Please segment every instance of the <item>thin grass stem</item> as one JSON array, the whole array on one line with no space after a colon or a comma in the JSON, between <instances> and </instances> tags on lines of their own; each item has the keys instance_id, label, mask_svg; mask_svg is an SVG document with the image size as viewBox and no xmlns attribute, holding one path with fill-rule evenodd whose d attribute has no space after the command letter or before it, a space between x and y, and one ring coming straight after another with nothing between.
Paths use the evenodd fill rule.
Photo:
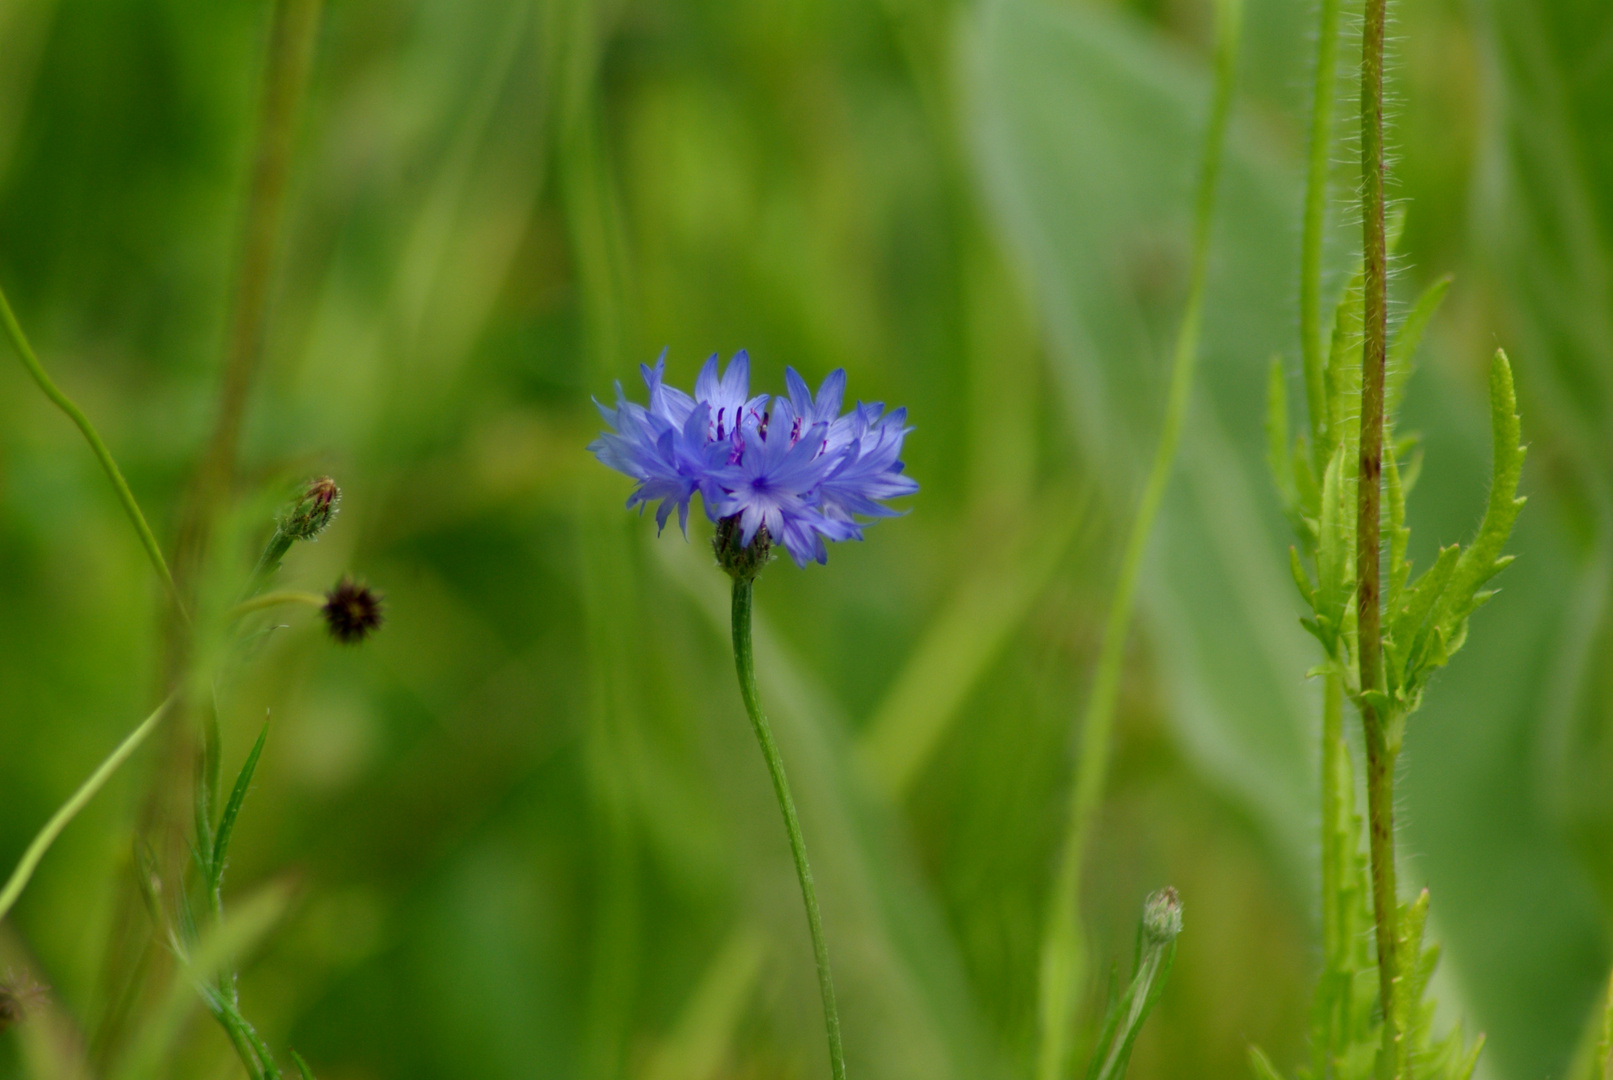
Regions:
<instances>
[{"instance_id":1,"label":"thin grass stem","mask_svg":"<svg viewBox=\"0 0 1613 1080\"><path fill-rule=\"evenodd\" d=\"M735 577L732 599L732 633L736 667L743 700L771 776L784 821L801 890L813 946L823 1010L833 1080L845 1080L845 1068L840 1026L828 954L815 887L799 822L780 753L760 704L755 675L752 642L752 616L753 582Z\"/></svg>"},{"instance_id":2,"label":"thin grass stem","mask_svg":"<svg viewBox=\"0 0 1613 1080\"><path fill-rule=\"evenodd\" d=\"M141 745L169 711L174 699L170 696L123 740L46 823L26 849L13 872L0 892L0 919L4 918L26 887L44 855L66 827L117 770Z\"/></svg>"},{"instance_id":3,"label":"thin grass stem","mask_svg":"<svg viewBox=\"0 0 1613 1080\"><path fill-rule=\"evenodd\" d=\"M1038 1080L1057 1080L1067 1072L1074 995L1084 980L1086 963L1078 916L1082 864L1097 808L1101 802L1111 753L1115 703L1143 560L1180 443L1196 365L1215 203L1235 83L1242 0L1220 0L1217 6L1216 82L1197 187L1191 276L1188 299L1175 344L1164 421L1151 466L1122 557L1119 578L1106 623L1097 668L1082 722L1079 761L1042 944L1039 978L1039 1046L1036 1073Z\"/></svg>"},{"instance_id":4,"label":"thin grass stem","mask_svg":"<svg viewBox=\"0 0 1613 1080\"><path fill-rule=\"evenodd\" d=\"M284 604L295 603L321 608L327 603L327 598L323 595L311 592L292 590L280 590L259 595L236 605L230 609L229 616L232 621L251 613Z\"/></svg>"},{"instance_id":5,"label":"thin grass stem","mask_svg":"<svg viewBox=\"0 0 1613 1080\"><path fill-rule=\"evenodd\" d=\"M1315 470L1318 476L1324 471L1328 454L1326 391L1324 380L1325 345L1321 325L1322 262L1332 138L1332 123L1336 84L1341 0L1321 0L1319 15L1302 239L1299 306L1302 360Z\"/></svg>"},{"instance_id":6,"label":"thin grass stem","mask_svg":"<svg viewBox=\"0 0 1613 1080\"><path fill-rule=\"evenodd\" d=\"M83 434L112 484L152 564L177 610L186 617L174 581L160 547L118 465L86 414L57 386L43 367L27 339L4 293L0 289L0 318L22 362L45 395L73 421Z\"/></svg>"}]
</instances>

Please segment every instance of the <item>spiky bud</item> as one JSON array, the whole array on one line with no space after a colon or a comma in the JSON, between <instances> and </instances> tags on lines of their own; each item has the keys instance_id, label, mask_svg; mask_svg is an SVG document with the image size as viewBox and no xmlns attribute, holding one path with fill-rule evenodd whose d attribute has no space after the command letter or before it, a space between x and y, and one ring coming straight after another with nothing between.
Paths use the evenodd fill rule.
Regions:
<instances>
[{"instance_id":1,"label":"spiky bud","mask_svg":"<svg viewBox=\"0 0 1613 1080\"><path fill-rule=\"evenodd\" d=\"M321 610L331 635L338 641L345 644L354 644L361 641L380 627L384 617L382 597L366 585L345 577L326 595L326 601Z\"/></svg>"},{"instance_id":2,"label":"spiky bud","mask_svg":"<svg viewBox=\"0 0 1613 1080\"><path fill-rule=\"evenodd\" d=\"M277 522L280 533L294 540L314 540L329 525L337 510L341 495L340 489L331 477L323 476L310 481L304 488L297 501L286 508Z\"/></svg>"}]
</instances>

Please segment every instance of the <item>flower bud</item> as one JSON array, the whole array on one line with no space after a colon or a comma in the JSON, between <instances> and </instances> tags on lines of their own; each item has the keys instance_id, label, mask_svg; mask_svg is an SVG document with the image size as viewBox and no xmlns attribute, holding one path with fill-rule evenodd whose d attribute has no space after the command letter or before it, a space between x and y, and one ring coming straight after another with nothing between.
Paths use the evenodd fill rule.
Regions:
<instances>
[{"instance_id":1,"label":"flower bud","mask_svg":"<svg viewBox=\"0 0 1613 1080\"><path fill-rule=\"evenodd\" d=\"M279 531L293 540L313 540L329 525L336 512L341 493L334 480L327 476L312 480L307 484L298 500L283 512L278 522Z\"/></svg>"},{"instance_id":2,"label":"flower bud","mask_svg":"<svg viewBox=\"0 0 1613 1080\"><path fill-rule=\"evenodd\" d=\"M1144 934L1151 943L1166 944L1173 941L1181 933L1183 924L1181 904L1176 889L1168 886L1149 895L1145 901L1142 923Z\"/></svg>"},{"instance_id":3,"label":"flower bud","mask_svg":"<svg viewBox=\"0 0 1613 1080\"><path fill-rule=\"evenodd\" d=\"M719 567L738 581L752 581L773 557L772 540L765 526L758 528L749 545L742 544L743 534L738 514L718 520L713 545Z\"/></svg>"},{"instance_id":4,"label":"flower bud","mask_svg":"<svg viewBox=\"0 0 1613 1080\"><path fill-rule=\"evenodd\" d=\"M345 644L358 643L379 628L383 621L384 615L381 596L366 585L345 577L326 596L326 601L321 610L331 635L338 641Z\"/></svg>"}]
</instances>

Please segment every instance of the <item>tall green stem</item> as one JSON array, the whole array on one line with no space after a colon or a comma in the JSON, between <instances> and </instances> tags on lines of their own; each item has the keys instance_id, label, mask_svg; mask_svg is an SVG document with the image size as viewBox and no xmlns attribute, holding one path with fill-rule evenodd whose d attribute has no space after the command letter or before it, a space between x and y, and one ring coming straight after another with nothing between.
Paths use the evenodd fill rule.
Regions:
<instances>
[{"instance_id":1,"label":"tall green stem","mask_svg":"<svg viewBox=\"0 0 1613 1080\"><path fill-rule=\"evenodd\" d=\"M270 293L298 120L312 60L322 0L277 0L273 7L251 181L245 208L219 405L211 438L199 465L177 556L182 575L202 557L217 507L234 474L245 407L263 357Z\"/></svg>"},{"instance_id":2,"label":"tall green stem","mask_svg":"<svg viewBox=\"0 0 1613 1080\"><path fill-rule=\"evenodd\" d=\"M1340 909L1343 864L1341 860L1339 829L1336 824L1340 816L1343 793L1340 789L1340 758L1348 753L1343 734L1343 685L1340 675L1329 673L1323 681L1323 720L1321 741L1322 853L1321 896L1323 932L1324 964L1330 970L1342 969L1349 945L1342 937L1344 914Z\"/></svg>"},{"instance_id":3,"label":"tall green stem","mask_svg":"<svg viewBox=\"0 0 1613 1080\"><path fill-rule=\"evenodd\" d=\"M111 482L152 564L170 597L183 616L175 583L158 543L115 460L96 430L82 410L60 390L42 366L21 328L4 294L0 290L0 318L25 367L47 397L70 418L81 431Z\"/></svg>"},{"instance_id":4,"label":"tall green stem","mask_svg":"<svg viewBox=\"0 0 1613 1080\"><path fill-rule=\"evenodd\" d=\"M1361 208L1363 223L1363 340L1357 514L1357 605L1361 706L1367 762L1370 855L1384 1041L1378 1069L1382 1078L1401 1075L1398 992L1398 908L1396 891L1393 813L1394 760L1387 733L1388 717L1367 695L1383 689L1380 595L1380 513L1387 330L1387 264L1385 232L1383 82L1386 0L1365 0L1361 78Z\"/></svg>"},{"instance_id":5,"label":"tall green stem","mask_svg":"<svg viewBox=\"0 0 1613 1080\"><path fill-rule=\"evenodd\" d=\"M1321 323L1322 262L1332 135L1332 122L1337 73L1340 0L1321 0L1318 29L1302 240L1299 306L1304 379L1316 473L1321 476L1328 455L1326 391L1324 381L1324 346Z\"/></svg>"},{"instance_id":6,"label":"tall green stem","mask_svg":"<svg viewBox=\"0 0 1613 1080\"><path fill-rule=\"evenodd\" d=\"M1111 752L1113 722L1124 653L1145 551L1178 452L1196 364L1214 207L1235 82L1241 0L1219 0L1215 93L1206 134L1196 197L1192 266L1188 299L1175 344L1164 421L1144 490L1131 526L1105 628L1100 655L1081 730L1080 756L1042 944L1039 977L1039 1045L1036 1076L1040 1080L1057 1080L1067 1069L1074 996L1084 978L1086 964L1078 917L1082 864L1096 812L1101 801Z\"/></svg>"},{"instance_id":7,"label":"tall green stem","mask_svg":"<svg viewBox=\"0 0 1613 1080\"><path fill-rule=\"evenodd\" d=\"M846 1080L840 1027L826 942L823 932L818 901L803 838L781 756L760 705L755 675L752 642L752 581L735 578L732 597L732 633L737 673L744 703L769 770L785 824L806 911L816 964L833 1079Z\"/></svg>"}]
</instances>

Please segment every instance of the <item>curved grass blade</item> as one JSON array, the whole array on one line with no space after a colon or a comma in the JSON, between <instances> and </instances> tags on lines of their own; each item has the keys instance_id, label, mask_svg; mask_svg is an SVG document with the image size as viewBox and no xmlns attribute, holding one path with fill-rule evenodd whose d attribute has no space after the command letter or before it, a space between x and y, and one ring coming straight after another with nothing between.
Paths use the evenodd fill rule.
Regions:
<instances>
[{"instance_id":1,"label":"curved grass blade","mask_svg":"<svg viewBox=\"0 0 1613 1080\"><path fill-rule=\"evenodd\" d=\"M27 848L4 887L0 889L0 919L4 918L21 894L44 855L65 828L127 759L146 739L172 706L174 700L171 695L133 731L126 737L47 822Z\"/></svg>"}]
</instances>

